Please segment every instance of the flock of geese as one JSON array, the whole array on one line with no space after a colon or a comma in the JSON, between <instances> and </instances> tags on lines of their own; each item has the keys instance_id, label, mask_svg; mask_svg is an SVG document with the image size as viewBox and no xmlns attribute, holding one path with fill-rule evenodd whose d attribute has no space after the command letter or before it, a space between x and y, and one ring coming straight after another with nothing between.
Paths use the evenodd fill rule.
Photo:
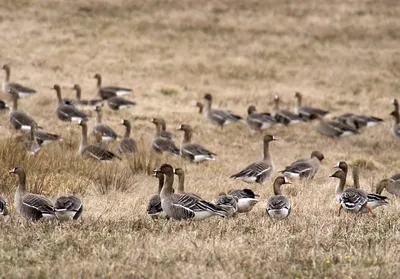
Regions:
<instances>
[{"instance_id":1,"label":"flock of geese","mask_svg":"<svg viewBox=\"0 0 400 279\"><path fill-rule=\"evenodd\" d=\"M98 99L82 100L82 89L77 83L72 87L76 92L76 99L63 99L60 86L56 84L52 88L57 96L56 115L60 121L72 122L80 126L82 131L78 153L83 157L105 162L122 159L122 157L137 152L138 148L135 140L130 138L131 124L129 120L123 118L120 123L126 127L124 137L119 141L118 155L108 149L108 143L120 138L110 126L102 122L103 105L106 101L110 109L117 110L134 106L136 103L121 97L132 93L131 89L112 86L103 87L101 74L96 74ZM220 193L214 202L209 202L194 193L185 192L184 186L185 173L181 168L174 168L167 163L154 170L154 174L158 179L158 193L149 199L147 214L153 218L165 218L177 220L201 220L212 216L231 217L241 213L248 213L259 202L258 195L249 189L237 189L224 193ZM278 95L274 95L274 107L272 112L257 112L255 105L248 106L248 116L244 118L228 110L213 109L211 94L205 94L203 102L197 102L198 111L211 123L222 129L227 125L240 122L247 124L250 130L258 133L275 125L289 125L308 122L316 119L319 123L317 130L320 134L335 139L349 135L359 134L363 128L383 123L382 119L372 116L347 113L330 120L324 118L330 111L303 105L301 93L295 92L296 104L294 111L280 109L280 99ZM54 203L44 196L31 193L26 188L26 172L23 166L16 166L8 173L18 175L19 183L15 195L14 204L16 211L23 217L29 220L50 219L57 219L61 221L76 220L82 215L83 207L82 202L75 196L61 196ZM339 205L339 216L342 210L354 213L369 213L374 216L373 208L388 204L387 197L380 195L384 189L396 196L400 196L400 173L380 182L376 189L376 193L368 193L360 188L357 168L353 169L354 186L345 188L348 169L346 162L339 162L335 167L339 169L330 176L339 180L336 190L336 199ZM12 98L11 109L5 102L0 100L0 110L9 110L9 121L13 129L23 133L23 145L29 154L35 155L45 144L63 140L62 136L47 132L28 114L18 109L19 98L35 94L35 90L17 83L10 82L10 65L4 65L5 77L2 87L3 92ZM273 195L267 199L266 214L273 218L282 219L289 216L291 209L291 200L282 193L281 185L292 184L291 180L309 180L314 178L324 157L321 151L313 151L310 157L298 159L284 169L273 183ZM175 146L173 133L167 131L165 119L154 117L151 121L155 126L155 133L152 143L152 149L158 153L170 153L197 164L216 159L216 154L198 143L192 141L194 131L190 125L182 124L177 130L184 132L180 147ZM276 173L268 145L279 139L269 134L263 137L263 157L230 177L248 183L264 184ZM89 116L80 109L84 107L94 108L96 119L92 132L96 140L96 144L90 144L88 138L88 126ZM394 110L391 114L393 118L392 132L396 138L400 138L400 120L398 100L393 100ZM6 215L8 211L5 199L0 196L0 213ZM178 187L174 188L174 175L178 176Z\"/></svg>"}]
</instances>

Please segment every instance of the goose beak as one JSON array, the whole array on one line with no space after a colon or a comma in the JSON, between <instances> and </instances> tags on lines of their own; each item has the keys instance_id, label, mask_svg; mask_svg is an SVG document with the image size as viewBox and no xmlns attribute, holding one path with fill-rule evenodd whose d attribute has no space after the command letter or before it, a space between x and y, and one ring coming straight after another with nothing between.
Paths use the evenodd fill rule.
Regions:
<instances>
[{"instance_id":1,"label":"goose beak","mask_svg":"<svg viewBox=\"0 0 400 279\"><path fill-rule=\"evenodd\" d=\"M339 161L337 164L332 167L334 168L339 168Z\"/></svg>"},{"instance_id":2,"label":"goose beak","mask_svg":"<svg viewBox=\"0 0 400 279\"><path fill-rule=\"evenodd\" d=\"M176 130L182 130L182 126L179 126L179 128L178 126Z\"/></svg>"},{"instance_id":3,"label":"goose beak","mask_svg":"<svg viewBox=\"0 0 400 279\"><path fill-rule=\"evenodd\" d=\"M284 176L284 180L285 184L292 184L292 182L288 179L285 177Z\"/></svg>"},{"instance_id":4,"label":"goose beak","mask_svg":"<svg viewBox=\"0 0 400 279\"><path fill-rule=\"evenodd\" d=\"M10 174L12 174L16 172L14 171L16 170L12 169L7 172Z\"/></svg>"},{"instance_id":5,"label":"goose beak","mask_svg":"<svg viewBox=\"0 0 400 279\"><path fill-rule=\"evenodd\" d=\"M279 138L273 137L274 142L275 141L279 141Z\"/></svg>"}]
</instances>

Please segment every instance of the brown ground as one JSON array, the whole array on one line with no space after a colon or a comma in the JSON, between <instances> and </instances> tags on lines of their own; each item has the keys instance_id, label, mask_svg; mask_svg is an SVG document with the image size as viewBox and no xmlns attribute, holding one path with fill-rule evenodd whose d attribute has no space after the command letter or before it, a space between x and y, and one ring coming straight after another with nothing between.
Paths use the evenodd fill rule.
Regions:
<instances>
[{"instance_id":1,"label":"brown ground","mask_svg":"<svg viewBox=\"0 0 400 279\"><path fill-rule=\"evenodd\" d=\"M336 181L328 177L336 160L343 160L365 166L361 173L362 187L370 191L379 180L399 171L398 144L390 134L391 100L400 89L399 15L400 7L396 1L271 1L83 1L56 1L52 0L20 1L2 0L0 4L0 64L9 63L12 68L12 80L37 88L40 93L20 101L20 108L35 118L46 130L62 134L66 139L64 143L43 148L36 158L28 157L8 138L15 136L8 125L6 113L1 117L0 166L1 190L11 205L16 182L7 172L12 166L23 165L28 169L28 180L32 190L54 197L75 191L83 200L85 209L83 222L67 224L26 223L13 210L10 217L0 221L0 275L5 278L58 278L196 278L206 276L224 278L400 278L399 233L399 202L392 198L388 207L375 210L378 217L343 215L337 218L334 197ZM332 111L334 115L352 111L375 115L386 119L386 124L363 131L361 135L343 139L336 144L316 132L315 124L273 128L268 132L280 138L271 147L276 169L280 170L296 158L308 156L312 150L321 150L327 158L315 180L284 187L284 192L292 200L293 208L289 220L275 222L265 216L265 201L271 193L271 182L250 187L260 194L262 200L250 214L229 220L211 219L191 224L163 221L153 222L145 213L147 201L156 190L157 181L141 169L151 169L164 161L187 170L187 188L212 201L219 191L249 186L228 177L261 156L262 136L253 134L243 124L233 125L221 132L197 113L194 104L208 91L214 95L216 106L229 109L244 116L248 105L255 104L260 110L270 110L274 91L280 93L285 107L292 108L294 91L303 92L306 102ZM73 97L72 86L76 82L82 86L84 99L96 96L93 74L102 73L104 84L133 87L137 107L117 113L106 108L104 120L122 134L123 128L117 125L121 117L132 120L134 129L133 137L142 143L140 155L133 161L102 165L77 157L80 129L55 118L55 92L48 88L59 82L66 97ZM219 154L216 161L196 166L168 156L156 158L148 153L154 129L148 121L153 117L165 117L170 131L183 122L195 128L194 140ZM176 133L178 143L182 136Z\"/></svg>"}]
</instances>

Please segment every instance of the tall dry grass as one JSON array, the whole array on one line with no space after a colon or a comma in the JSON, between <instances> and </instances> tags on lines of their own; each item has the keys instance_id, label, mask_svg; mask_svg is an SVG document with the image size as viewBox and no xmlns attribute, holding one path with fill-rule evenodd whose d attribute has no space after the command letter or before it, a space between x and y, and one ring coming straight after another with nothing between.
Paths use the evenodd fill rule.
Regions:
<instances>
[{"instance_id":1,"label":"tall dry grass","mask_svg":"<svg viewBox=\"0 0 400 279\"><path fill-rule=\"evenodd\" d=\"M390 206L376 210L378 218L345 214L338 218L334 192L337 181L328 178L336 161L343 160L361 167L361 186L371 192L378 181L398 172L400 165L398 154L399 143L390 136L391 99L399 92L399 6L396 1L377 2L340 0L332 1L170 1L82 0L72 1L6 1L0 1L0 61L11 65L12 79L37 89L39 94L20 101L20 109L29 113L46 130L64 135L64 142L44 147L35 157L28 156L14 140L16 135L9 127L6 113L0 115L0 190L11 205L17 180L6 171L20 164L27 168L29 189L54 199L61 194L75 193L82 198L85 210L82 221L73 223L26 223L13 210L10 217L0 219L0 276L6 278L171 278L203 277L240 278L399 278L399 202L391 196ZM289 219L279 222L271 220L265 216L265 201L272 192L271 181L262 186L232 181L229 176L262 156L262 135L251 134L244 125L229 126L222 132L196 112L195 102L206 92L213 94L216 107L226 108L244 116L250 103L256 105L259 111L270 111L274 92L280 92L284 108L292 109L295 91L303 92L305 103L331 110L333 116L352 111L383 117L386 123L335 143L319 135L314 124L271 128L268 132L282 139L270 145L277 171L300 157L306 157L314 150L321 150L327 159L312 182L298 182L282 190L292 200L293 209ZM134 109L114 112L105 106L103 120L122 135L124 130L118 123L121 118L132 120L132 135L139 143L140 154L111 164L101 164L80 158L77 152L80 138L80 128L55 118L56 96L50 87L57 83L62 87L63 97L73 97L72 84L79 83L82 88L82 98L87 99L96 97L95 80L91 77L98 72L102 74L104 85L130 86L135 94L129 98L139 103ZM227 220L215 219L189 223L150 220L145 213L147 200L156 192L158 182L150 175L153 168L166 162L186 170L187 189L211 201L219 192L248 186L261 195L261 201L251 213ZM193 140L218 154L216 161L198 165L190 164L174 156L153 154L150 149L155 127L148 121L154 117L164 117L171 131L182 123L194 126ZM109 146L115 152L118 143ZM176 134L178 144L182 134Z\"/></svg>"}]
</instances>

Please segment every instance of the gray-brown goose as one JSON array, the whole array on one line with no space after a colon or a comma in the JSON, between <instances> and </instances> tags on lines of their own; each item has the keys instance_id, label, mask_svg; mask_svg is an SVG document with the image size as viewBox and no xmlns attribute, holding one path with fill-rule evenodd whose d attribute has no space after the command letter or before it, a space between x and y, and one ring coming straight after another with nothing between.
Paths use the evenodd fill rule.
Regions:
<instances>
[{"instance_id":1,"label":"gray-brown goose","mask_svg":"<svg viewBox=\"0 0 400 279\"><path fill-rule=\"evenodd\" d=\"M103 100L101 99L83 100L81 98L82 90L80 86L81 85L75 84L72 89L76 91L76 95L77 103L78 105L87 106L94 106L99 104L103 102Z\"/></svg>"},{"instance_id":2,"label":"gray-brown goose","mask_svg":"<svg viewBox=\"0 0 400 279\"><path fill-rule=\"evenodd\" d=\"M118 110L120 109L132 107L136 105L136 103L125 99L121 97L112 97L108 99L107 100L108 106L113 110Z\"/></svg>"},{"instance_id":3,"label":"gray-brown goose","mask_svg":"<svg viewBox=\"0 0 400 279\"><path fill-rule=\"evenodd\" d=\"M253 208L259 201L256 197L260 196L256 194L250 189L238 189L236 190L229 190L228 194L236 198L237 202L238 209L237 210L238 213L246 213L250 212Z\"/></svg>"},{"instance_id":4,"label":"gray-brown goose","mask_svg":"<svg viewBox=\"0 0 400 279\"><path fill-rule=\"evenodd\" d=\"M131 124L128 120L122 119L121 121L121 125L124 125L126 129L125 132L124 136L120 143L119 148L120 153L126 153L124 154L135 153L137 150L137 144L135 140L131 138L130 139L131 128Z\"/></svg>"},{"instance_id":5,"label":"gray-brown goose","mask_svg":"<svg viewBox=\"0 0 400 279\"><path fill-rule=\"evenodd\" d=\"M61 90L60 86L56 84L56 85L53 86L53 88L56 92L57 96L57 107L56 112L57 116L61 121L65 121L67 122L83 120L84 121L88 121L88 116L74 107L69 105L67 105L63 102L61 94Z\"/></svg>"},{"instance_id":6,"label":"gray-brown goose","mask_svg":"<svg viewBox=\"0 0 400 279\"><path fill-rule=\"evenodd\" d=\"M372 127L378 124L380 124L384 122L384 120L380 118L372 116L360 115L355 114L351 113L347 113L340 115L337 119L338 121L351 127L358 130L364 127Z\"/></svg>"},{"instance_id":7,"label":"gray-brown goose","mask_svg":"<svg viewBox=\"0 0 400 279\"><path fill-rule=\"evenodd\" d=\"M204 97L205 102L204 113L209 122L220 127L222 130L225 125L226 125L240 121L243 119L242 117L234 114L229 111L212 109L212 98L211 94L206 93Z\"/></svg>"},{"instance_id":8,"label":"gray-brown goose","mask_svg":"<svg viewBox=\"0 0 400 279\"><path fill-rule=\"evenodd\" d=\"M249 183L257 183L262 184L272 176L274 168L270 152L269 151L269 143L278 139L271 135L266 135L263 140L264 146L264 155L263 159L252 164L248 166L238 173L231 176L230 178L242 180Z\"/></svg>"},{"instance_id":9,"label":"gray-brown goose","mask_svg":"<svg viewBox=\"0 0 400 279\"><path fill-rule=\"evenodd\" d=\"M250 105L248 109L248 115L246 121L250 129L256 131L260 133L261 131L262 130L270 128L271 126L276 124L277 122L275 118L273 117L268 113L257 113L256 108L254 105Z\"/></svg>"},{"instance_id":10,"label":"gray-brown goose","mask_svg":"<svg viewBox=\"0 0 400 279\"><path fill-rule=\"evenodd\" d=\"M3 196L0 195L0 215L4 216L8 215L7 201L6 200Z\"/></svg>"},{"instance_id":11,"label":"gray-brown goose","mask_svg":"<svg viewBox=\"0 0 400 279\"><path fill-rule=\"evenodd\" d=\"M71 195L73 196L62 196L56 199L55 206L54 205L56 218L61 221L66 221L77 220L82 214L83 210L83 206L81 201L78 197Z\"/></svg>"},{"instance_id":12,"label":"gray-brown goose","mask_svg":"<svg viewBox=\"0 0 400 279\"><path fill-rule=\"evenodd\" d=\"M344 172L340 169L333 174L329 177L339 178L339 183L336 189L336 194L339 202L339 206L338 217L340 215L342 208L346 211L354 213L358 213L362 212L365 207L374 217L375 215L371 208L368 204L368 197L366 192L360 189L352 188L352 187L344 189L346 181L346 176Z\"/></svg>"},{"instance_id":13,"label":"gray-brown goose","mask_svg":"<svg viewBox=\"0 0 400 279\"><path fill-rule=\"evenodd\" d=\"M380 195L385 188L390 194L391 194L397 197L400 197L400 174L395 174L397 175L394 175L388 179L381 180L377 186L376 189L376 194L378 194Z\"/></svg>"},{"instance_id":14,"label":"gray-brown goose","mask_svg":"<svg viewBox=\"0 0 400 279\"><path fill-rule=\"evenodd\" d=\"M147 214L152 218L166 218L168 217L161 207L161 201L160 194L164 184L164 174L163 174L159 172L158 173L154 173L154 176L158 178L159 182L158 187L158 193L152 196L149 201L147 208Z\"/></svg>"},{"instance_id":15,"label":"gray-brown goose","mask_svg":"<svg viewBox=\"0 0 400 279\"><path fill-rule=\"evenodd\" d=\"M359 134L358 130L351 127L338 121L332 120L327 120L321 119L323 118L319 116L315 116L319 119L320 122L318 127L317 130L320 134L331 138L337 138L345 136Z\"/></svg>"},{"instance_id":16,"label":"gray-brown goose","mask_svg":"<svg viewBox=\"0 0 400 279\"><path fill-rule=\"evenodd\" d=\"M102 123L102 116L103 114L101 105L97 105L94 110L96 113L96 124L93 128L93 134L100 134L101 136L102 141L107 142L114 141L116 140L118 136L114 130L111 127L107 125Z\"/></svg>"},{"instance_id":17,"label":"gray-brown goose","mask_svg":"<svg viewBox=\"0 0 400 279\"><path fill-rule=\"evenodd\" d=\"M129 94L133 93L132 92L132 90L127 88L112 86L102 87L102 79L101 75L97 73L97 74L94 75L94 78L97 79L97 87L99 96L104 100L107 99L117 96L121 96Z\"/></svg>"},{"instance_id":18,"label":"gray-brown goose","mask_svg":"<svg viewBox=\"0 0 400 279\"><path fill-rule=\"evenodd\" d=\"M290 125L304 122L304 121L300 116L293 113L289 111L280 109L280 98L278 94L275 94L274 99L274 116L277 122L286 125Z\"/></svg>"},{"instance_id":19,"label":"gray-brown goose","mask_svg":"<svg viewBox=\"0 0 400 279\"><path fill-rule=\"evenodd\" d=\"M227 213L227 217L232 217L238 210L238 199L235 197L231 195L221 192L218 196L216 200L215 199L214 204L224 209Z\"/></svg>"},{"instance_id":20,"label":"gray-brown goose","mask_svg":"<svg viewBox=\"0 0 400 279\"><path fill-rule=\"evenodd\" d=\"M282 171L280 171L283 175L291 179L312 179L318 171L321 163L324 158L324 156L321 152L317 151L313 151L311 154L311 158L303 158L297 160L289 166L288 166Z\"/></svg>"},{"instance_id":21,"label":"gray-brown goose","mask_svg":"<svg viewBox=\"0 0 400 279\"><path fill-rule=\"evenodd\" d=\"M392 123L392 134L396 139L400 139L400 116L398 112L394 111L390 114L393 118Z\"/></svg>"},{"instance_id":22,"label":"gray-brown goose","mask_svg":"<svg viewBox=\"0 0 400 279\"><path fill-rule=\"evenodd\" d=\"M121 158L113 153L104 148L100 147L100 146L88 144L87 136L88 132L87 123L81 120L79 120L76 124L82 127L82 136L80 146L79 148L79 152L81 156L95 159L99 161L108 162L117 159L121 160Z\"/></svg>"},{"instance_id":23,"label":"gray-brown goose","mask_svg":"<svg viewBox=\"0 0 400 279\"><path fill-rule=\"evenodd\" d=\"M298 115L305 120L309 121L310 120L314 119L315 115L319 115L323 117L324 116L330 112L322 109L316 108L309 106L303 106L302 103L302 94L299 92L295 92L296 104L294 109L294 113Z\"/></svg>"},{"instance_id":24,"label":"gray-brown goose","mask_svg":"<svg viewBox=\"0 0 400 279\"><path fill-rule=\"evenodd\" d=\"M38 127L38 125L29 115L24 112L20 111L18 111L18 102L19 96L16 90L12 88L9 89L9 94L11 94L13 100L13 104L11 109L9 113L9 120L11 124L16 130L29 131L30 131L32 126Z\"/></svg>"},{"instance_id":25,"label":"gray-brown goose","mask_svg":"<svg viewBox=\"0 0 400 279\"><path fill-rule=\"evenodd\" d=\"M281 186L285 184L291 184L291 183L286 177L280 176L281 177L277 177L273 184L273 189L274 195L268 198L266 206L266 211L269 216L273 218L279 219L283 219L288 217L290 213L291 209L291 203L289 199L285 197L282 193Z\"/></svg>"},{"instance_id":26,"label":"gray-brown goose","mask_svg":"<svg viewBox=\"0 0 400 279\"><path fill-rule=\"evenodd\" d=\"M41 219L52 219L55 217L54 206L52 202L47 198L41 195L34 194L27 191L26 186L26 174L25 170L22 166L18 166L9 171L10 174L14 174L18 175L19 179L19 184L16 190L15 194L14 203L16 210L20 215L26 219L34 221Z\"/></svg>"},{"instance_id":27,"label":"gray-brown goose","mask_svg":"<svg viewBox=\"0 0 400 279\"><path fill-rule=\"evenodd\" d=\"M17 83L11 83L9 82L10 78L10 67L8 64L4 64L6 65L3 65L3 70L5 71L6 75L2 85L2 89L5 94L9 93L9 89L14 89L20 97L30 96L31 95L36 93L36 90L32 89Z\"/></svg>"},{"instance_id":28,"label":"gray-brown goose","mask_svg":"<svg viewBox=\"0 0 400 279\"><path fill-rule=\"evenodd\" d=\"M182 123L177 130L184 131L184 134L181 146L180 153L183 158L195 163L199 163L208 160L215 160L215 158L216 154L208 150L202 146L196 143L192 143L191 140L193 134L193 130L191 126L183 124Z\"/></svg>"},{"instance_id":29,"label":"gray-brown goose","mask_svg":"<svg viewBox=\"0 0 400 279\"><path fill-rule=\"evenodd\" d=\"M173 219L178 220L202 220L214 216L226 217L227 215L226 211L219 207L204 200L198 198L194 196L185 194L174 194L172 188L174 180L174 172L173 167L167 164L164 164L154 171L156 173L163 173L165 176L165 183L162 189L160 194L161 200L161 205L163 210L167 215Z\"/></svg>"},{"instance_id":30,"label":"gray-brown goose","mask_svg":"<svg viewBox=\"0 0 400 279\"><path fill-rule=\"evenodd\" d=\"M151 123L155 124L156 128L156 132L152 142L152 147L157 153L161 153L168 152L178 156L180 155L180 151L178 147L176 147L176 146L172 140L162 137L161 136L161 123L158 118L152 118Z\"/></svg>"}]
</instances>

